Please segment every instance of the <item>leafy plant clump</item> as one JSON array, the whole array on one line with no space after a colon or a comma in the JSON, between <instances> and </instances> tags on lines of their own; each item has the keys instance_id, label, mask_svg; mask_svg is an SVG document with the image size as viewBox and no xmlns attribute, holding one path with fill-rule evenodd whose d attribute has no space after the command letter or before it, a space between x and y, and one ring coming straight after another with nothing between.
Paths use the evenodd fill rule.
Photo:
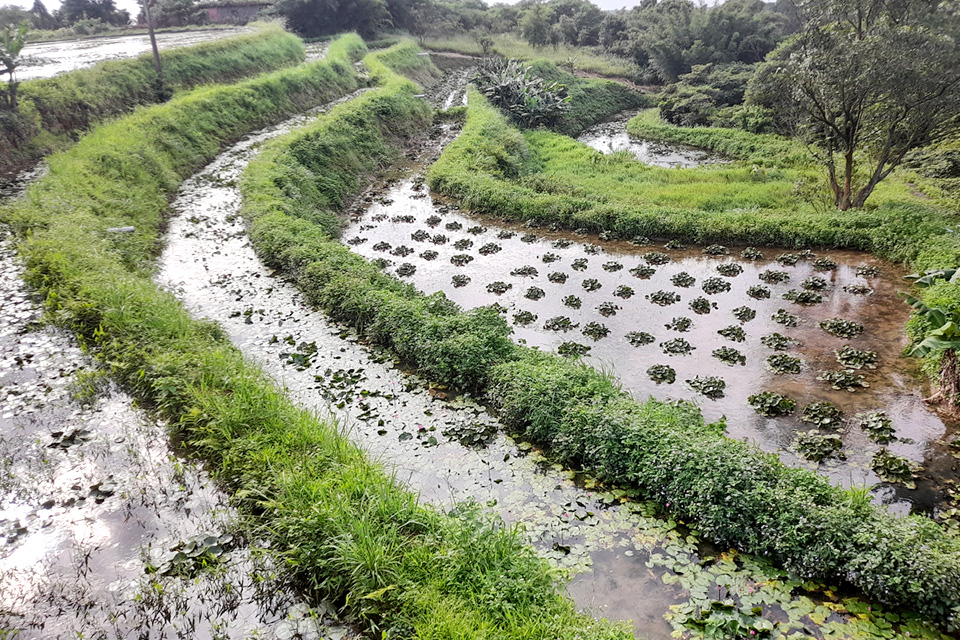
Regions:
<instances>
[{"instance_id":1,"label":"leafy plant clump","mask_svg":"<svg viewBox=\"0 0 960 640\"><path fill-rule=\"evenodd\" d=\"M701 287L704 292L709 295L713 295L728 292L731 290L731 285L728 281L715 277L705 279L701 284Z\"/></svg>"},{"instance_id":2,"label":"leafy plant clump","mask_svg":"<svg viewBox=\"0 0 960 640\"><path fill-rule=\"evenodd\" d=\"M843 443L840 437L834 434L821 434L815 429L810 431L798 433L794 444L799 454L804 458L818 463L831 457L836 457L842 460L846 458L842 450Z\"/></svg>"},{"instance_id":3,"label":"leafy plant clump","mask_svg":"<svg viewBox=\"0 0 960 640\"><path fill-rule=\"evenodd\" d=\"M652 267L645 265L639 265L629 270L629 272L636 277L642 279L648 279L656 273L656 269Z\"/></svg>"},{"instance_id":4,"label":"leafy plant clump","mask_svg":"<svg viewBox=\"0 0 960 640\"><path fill-rule=\"evenodd\" d=\"M617 311L621 309L621 307L611 302L604 302L596 307L597 312L604 317L610 317L616 315Z\"/></svg>"},{"instance_id":5,"label":"leafy plant clump","mask_svg":"<svg viewBox=\"0 0 960 640\"><path fill-rule=\"evenodd\" d=\"M482 226L476 225L478 226L472 226L467 229L467 233L474 235L479 235L485 233L487 230L487 228Z\"/></svg>"},{"instance_id":6,"label":"leafy plant clump","mask_svg":"<svg viewBox=\"0 0 960 640\"><path fill-rule=\"evenodd\" d=\"M818 325L826 332L837 337L846 338L852 338L861 334L864 330L864 325L851 321L835 318L826 320L822 321Z\"/></svg>"},{"instance_id":7,"label":"leafy plant clump","mask_svg":"<svg viewBox=\"0 0 960 640\"><path fill-rule=\"evenodd\" d=\"M688 355L696 348L683 338L676 338L668 341L661 342L659 346L664 353L668 355Z\"/></svg>"},{"instance_id":8,"label":"leafy plant clump","mask_svg":"<svg viewBox=\"0 0 960 640\"><path fill-rule=\"evenodd\" d=\"M691 388L703 395L711 399L718 399L723 397L726 384L722 378L711 376L702 378L696 376L691 380L689 379L685 381Z\"/></svg>"},{"instance_id":9,"label":"leafy plant clump","mask_svg":"<svg viewBox=\"0 0 960 640\"><path fill-rule=\"evenodd\" d=\"M838 429L842 423L843 413L837 406L830 402L826 401L819 401L808 404L803 410L801 417L801 421L816 425L817 428Z\"/></svg>"},{"instance_id":10,"label":"leafy plant clump","mask_svg":"<svg viewBox=\"0 0 960 640\"><path fill-rule=\"evenodd\" d=\"M787 281L791 278L788 273L784 271L772 270L766 270L758 275L760 280L768 284L777 284Z\"/></svg>"},{"instance_id":11,"label":"leafy plant clump","mask_svg":"<svg viewBox=\"0 0 960 640\"><path fill-rule=\"evenodd\" d=\"M540 256L542 263L549 264L558 261L562 258L560 255L552 252L548 252Z\"/></svg>"},{"instance_id":12,"label":"leafy plant clump","mask_svg":"<svg viewBox=\"0 0 960 640\"><path fill-rule=\"evenodd\" d=\"M468 254L457 254L452 256L450 260L451 263L456 266L465 266L474 260L474 257Z\"/></svg>"},{"instance_id":13,"label":"leafy plant clump","mask_svg":"<svg viewBox=\"0 0 960 640\"><path fill-rule=\"evenodd\" d=\"M811 264L813 268L818 271L832 271L838 269L838 263L827 257L823 257L813 260Z\"/></svg>"},{"instance_id":14,"label":"leafy plant clump","mask_svg":"<svg viewBox=\"0 0 960 640\"><path fill-rule=\"evenodd\" d=\"M442 218L436 215L432 215L427 218L425 222L429 227L434 228L442 222Z\"/></svg>"},{"instance_id":15,"label":"leafy plant clump","mask_svg":"<svg viewBox=\"0 0 960 640\"><path fill-rule=\"evenodd\" d=\"M703 249L703 253L707 255L718 256L729 255L729 251L727 247L718 244L714 244L708 246Z\"/></svg>"},{"instance_id":16,"label":"leafy plant clump","mask_svg":"<svg viewBox=\"0 0 960 640\"><path fill-rule=\"evenodd\" d=\"M559 272L553 272L548 275L548 281L558 284L563 284L567 281L568 277L567 273Z\"/></svg>"},{"instance_id":17,"label":"leafy plant clump","mask_svg":"<svg viewBox=\"0 0 960 640\"><path fill-rule=\"evenodd\" d=\"M456 221L452 221L444 225L448 231L457 231L462 230L463 226L460 222Z\"/></svg>"},{"instance_id":18,"label":"leafy plant clump","mask_svg":"<svg viewBox=\"0 0 960 640\"><path fill-rule=\"evenodd\" d=\"M501 295L505 293L512 288L512 284L501 281L497 281L487 284L486 289L488 293L492 293L497 295Z\"/></svg>"},{"instance_id":19,"label":"leafy plant clump","mask_svg":"<svg viewBox=\"0 0 960 640\"><path fill-rule=\"evenodd\" d=\"M768 357L766 361L767 366L775 373L780 374L799 374L802 368L802 360L799 358L780 353Z\"/></svg>"},{"instance_id":20,"label":"leafy plant clump","mask_svg":"<svg viewBox=\"0 0 960 640\"><path fill-rule=\"evenodd\" d=\"M609 272L615 272L619 271L624 267L621 263L614 261L608 261L602 265L602 270Z\"/></svg>"},{"instance_id":21,"label":"leafy plant clump","mask_svg":"<svg viewBox=\"0 0 960 640\"><path fill-rule=\"evenodd\" d=\"M749 322L756 318L756 311L753 309L746 306L741 306L731 310L735 318L742 322Z\"/></svg>"},{"instance_id":22,"label":"leafy plant clump","mask_svg":"<svg viewBox=\"0 0 960 640\"><path fill-rule=\"evenodd\" d=\"M709 314L712 309L716 309L717 307L716 303L711 301L701 296L692 300L689 304L690 309L696 313L702 315Z\"/></svg>"},{"instance_id":23,"label":"leafy plant clump","mask_svg":"<svg viewBox=\"0 0 960 640\"><path fill-rule=\"evenodd\" d=\"M535 301L542 299L545 295L545 291L538 287L534 286L529 288L528 288L524 295L525 298Z\"/></svg>"},{"instance_id":24,"label":"leafy plant clump","mask_svg":"<svg viewBox=\"0 0 960 640\"><path fill-rule=\"evenodd\" d=\"M531 128L556 124L570 108L566 87L558 82L547 83L544 79L533 74L531 66L525 66L518 60L490 56L484 59L479 66L473 81L488 100L521 126Z\"/></svg>"},{"instance_id":25,"label":"leafy plant clump","mask_svg":"<svg viewBox=\"0 0 960 640\"><path fill-rule=\"evenodd\" d=\"M605 338L609 335L610 331L608 327L600 323L594 322L588 322L582 330L583 335L591 338L595 341Z\"/></svg>"},{"instance_id":26,"label":"leafy plant clump","mask_svg":"<svg viewBox=\"0 0 960 640\"><path fill-rule=\"evenodd\" d=\"M770 417L774 417L790 415L795 411L797 405L795 401L787 397L777 393L769 391L763 391L763 392L749 396L748 402L755 410L758 414Z\"/></svg>"},{"instance_id":27,"label":"leafy plant clump","mask_svg":"<svg viewBox=\"0 0 960 640\"><path fill-rule=\"evenodd\" d=\"M420 258L426 261L432 261L436 259L439 255L438 251L430 250L426 250L420 254Z\"/></svg>"},{"instance_id":28,"label":"leafy plant clump","mask_svg":"<svg viewBox=\"0 0 960 640\"><path fill-rule=\"evenodd\" d=\"M686 332L692 327L692 319L685 317L674 317L670 322L665 324L665 328L675 330L679 332Z\"/></svg>"},{"instance_id":29,"label":"leafy plant clump","mask_svg":"<svg viewBox=\"0 0 960 640\"><path fill-rule=\"evenodd\" d=\"M673 384L676 379L676 371L668 365L660 364L656 364L647 369L647 373L651 380L658 384Z\"/></svg>"},{"instance_id":30,"label":"leafy plant clump","mask_svg":"<svg viewBox=\"0 0 960 640\"><path fill-rule=\"evenodd\" d=\"M397 275L401 277L408 277L413 275L416 271L416 266L410 263L402 263L396 270Z\"/></svg>"},{"instance_id":31,"label":"leafy plant clump","mask_svg":"<svg viewBox=\"0 0 960 640\"><path fill-rule=\"evenodd\" d=\"M625 337L631 346L638 347L653 343L655 341L655 337L648 333L644 332L629 332Z\"/></svg>"},{"instance_id":32,"label":"leafy plant clump","mask_svg":"<svg viewBox=\"0 0 960 640\"><path fill-rule=\"evenodd\" d=\"M819 276L814 275L804 279L800 284L800 287L809 291L819 291L825 289L828 285L827 280Z\"/></svg>"},{"instance_id":33,"label":"leafy plant clump","mask_svg":"<svg viewBox=\"0 0 960 640\"><path fill-rule=\"evenodd\" d=\"M759 250L753 247L748 247L741 251L740 256L742 259L754 261L757 260L761 260L764 258L764 254Z\"/></svg>"},{"instance_id":34,"label":"leafy plant clump","mask_svg":"<svg viewBox=\"0 0 960 640\"><path fill-rule=\"evenodd\" d=\"M443 234L435 234L431 240L432 243L438 245L444 245L450 240L447 236Z\"/></svg>"},{"instance_id":35,"label":"leafy plant clump","mask_svg":"<svg viewBox=\"0 0 960 640\"><path fill-rule=\"evenodd\" d=\"M682 250L686 249L686 245L682 242L678 240L671 240L664 244L664 249L677 250Z\"/></svg>"},{"instance_id":36,"label":"leafy plant clump","mask_svg":"<svg viewBox=\"0 0 960 640\"><path fill-rule=\"evenodd\" d=\"M668 306L679 302L681 299L680 295L675 293L675 292L663 290L659 290L645 296L645 298L654 304L661 306Z\"/></svg>"},{"instance_id":37,"label":"leafy plant clump","mask_svg":"<svg viewBox=\"0 0 960 640\"><path fill-rule=\"evenodd\" d=\"M884 411L878 411L865 414L858 414L860 421L860 428L866 432L869 438L873 441L883 445L887 444L896 439L894 434L896 430L891 419Z\"/></svg>"},{"instance_id":38,"label":"leafy plant clump","mask_svg":"<svg viewBox=\"0 0 960 640\"><path fill-rule=\"evenodd\" d=\"M601 283L596 279L590 278L582 281L582 287L585 291L590 292L596 291L602 287Z\"/></svg>"},{"instance_id":39,"label":"leafy plant clump","mask_svg":"<svg viewBox=\"0 0 960 640\"><path fill-rule=\"evenodd\" d=\"M582 271L587 269L588 265L588 258L577 258L571 262L571 268L576 271Z\"/></svg>"},{"instance_id":40,"label":"leafy plant clump","mask_svg":"<svg viewBox=\"0 0 960 640\"><path fill-rule=\"evenodd\" d=\"M497 253L501 251L502 249L501 245L494 243L488 243L483 245L478 249L478 253L482 255L492 255Z\"/></svg>"},{"instance_id":41,"label":"leafy plant clump","mask_svg":"<svg viewBox=\"0 0 960 640\"><path fill-rule=\"evenodd\" d=\"M544 325L544 329L550 331L557 331L566 332L579 327L579 324L574 324L571 319L565 316L556 316L547 320Z\"/></svg>"},{"instance_id":42,"label":"leafy plant clump","mask_svg":"<svg viewBox=\"0 0 960 640\"><path fill-rule=\"evenodd\" d=\"M390 254L399 257L405 257L415 252L412 248L403 245L396 247Z\"/></svg>"},{"instance_id":43,"label":"leafy plant clump","mask_svg":"<svg viewBox=\"0 0 960 640\"><path fill-rule=\"evenodd\" d=\"M732 366L737 364L744 365L746 364L746 357L738 350L734 348L724 346L717 349L712 352L712 356L725 363Z\"/></svg>"},{"instance_id":44,"label":"leafy plant clump","mask_svg":"<svg viewBox=\"0 0 960 640\"><path fill-rule=\"evenodd\" d=\"M600 247L591 243L584 243L583 248L584 252L590 255L598 255L602 250Z\"/></svg>"},{"instance_id":45,"label":"leafy plant clump","mask_svg":"<svg viewBox=\"0 0 960 640\"><path fill-rule=\"evenodd\" d=\"M536 242L540 239L536 234L532 233L528 233L521 236L520 240L525 243L532 243Z\"/></svg>"},{"instance_id":46,"label":"leafy plant clump","mask_svg":"<svg viewBox=\"0 0 960 640\"><path fill-rule=\"evenodd\" d=\"M872 294L874 290L870 287L866 285L858 284L852 285L843 285L843 291L852 295L858 295L867 296Z\"/></svg>"},{"instance_id":47,"label":"leafy plant clump","mask_svg":"<svg viewBox=\"0 0 960 640\"><path fill-rule=\"evenodd\" d=\"M784 253L779 255L774 259L780 264L786 266L792 266L796 265L800 258L797 254L789 253Z\"/></svg>"},{"instance_id":48,"label":"leafy plant clump","mask_svg":"<svg viewBox=\"0 0 960 640\"><path fill-rule=\"evenodd\" d=\"M389 251L392 247L392 245L386 242L380 242L372 246L374 251L383 252Z\"/></svg>"},{"instance_id":49,"label":"leafy plant clump","mask_svg":"<svg viewBox=\"0 0 960 640\"><path fill-rule=\"evenodd\" d=\"M745 342L747 335L743 328L737 325L731 325L721 329L717 333L727 339L737 342Z\"/></svg>"},{"instance_id":50,"label":"leafy plant clump","mask_svg":"<svg viewBox=\"0 0 960 640\"><path fill-rule=\"evenodd\" d=\"M513 319L516 324L522 326L526 326L534 322L538 319L538 316L529 311L521 310L513 315Z\"/></svg>"},{"instance_id":51,"label":"leafy plant clump","mask_svg":"<svg viewBox=\"0 0 960 640\"><path fill-rule=\"evenodd\" d=\"M169 548L159 559L157 565L150 561L146 566L146 573L170 576L193 577L203 568L229 560L229 554L227 550L235 538L230 534L224 534L219 536L207 535L196 535Z\"/></svg>"},{"instance_id":52,"label":"leafy plant clump","mask_svg":"<svg viewBox=\"0 0 960 640\"><path fill-rule=\"evenodd\" d=\"M891 453L885 448L881 448L873 457L871 461L871 468L884 482L901 484L910 489L916 489L914 473L915 467L905 458Z\"/></svg>"},{"instance_id":53,"label":"leafy plant clump","mask_svg":"<svg viewBox=\"0 0 960 640\"><path fill-rule=\"evenodd\" d=\"M562 343L558 346L557 353L562 356L574 358L582 357L588 354L592 347L575 342L567 341Z\"/></svg>"},{"instance_id":54,"label":"leafy plant clump","mask_svg":"<svg viewBox=\"0 0 960 640\"><path fill-rule=\"evenodd\" d=\"M635 293L634 289L626 285L619 285L615 290L613 294L616 298L617 297L624 299L628 299L632 297Z\"/></svg>"},{"instance_id":55,"label":"leafy plant clump","mask_svg":"<svg viewBox=\"0 0 960 640\"><path fill-rule=\"evenodd\" d=\"M581 308L582 304L582 300L578 297L573 295L569 295L563 298L564 305L571 308L577 309Z\"/></svg>"},{"instance_id":56,"label":"leafy plant clump","mask_svg":"<svg viewBox=\"0 0 960 640\"><path fill-rule=\"evenodd\" d=\"M858 276L867 278L878 277L881 273L880 267L872 266L862 265L857 267L856 274Z\"/></svg>"},{"instance_id":57,"label":"leafy plant clump","mask_svg":"<svg viewBox=\"0 0 960 640\"><path fill-rule=\"evenodd\" d=\"M771 316L772 321L787 327L795 327L799 326L799 317L790 313L783 309L779 309L776 313Z\"/></svg>"},{"instance_id":58,"label":"leafy plant clump","mask_svg":"<svg viewBox=\"0 0 960 640\"><path fill-rule=\"evenodd\" d=\"M458 274L453 276L451 281L453 286L456 288L460 288L468 285L471 281L470 277L462 274Z\"/></svg>"},{"instance_id":59,"label":"leafy plant clump","mask_svg":"<svg viewBox=\"0 0 960 640\"><path fill-rule=\"evenodd\" d=\"M761 299L769 299L771 296L771 291L768 287L761 285L751 285L746 292L749 297L760 300Z\"/></svg>"},{"instance_id":60,"label":"leafy plant clump","mask_svg":"<svg viewBox=\"0 0 960 640\"><path fill-rule=\"evenodd\" d=\"M513 276L524 277L535 277L539 275L538 270L534 267L530 265L527 265L514 269L509 274Z\"/></svg>"},{"instance_id":61,"label":"leafy plant clump","mask_svg":"<svg viewBox=\"0 0 960 640\"><path fill-rule=\"evenodd\" d=\"M855 373L851 370L841 370L837 371L821 371L816 380L827 381L833 389L854 392L859 388L868 388L870 385L866 383L863 376Z\"/></svg>"},{"instance_id":62,"label":"leafy plant clump","mask_svg":"<svg viewBox=\"0 0 960 640\"><path fill-rule=\"evenodd\" d=\"M516 233L512 231L506 230L502 230L497 233L497 238L502 240L506 240L515 237Z\"/></svg>"},{"instance_id":63,"label":"leafy plant clump","mask_svg":"<svg viewBox=\"0 0 960 640\"><path fill-rule=\"evenodd\" d=\"M560 249L567 248L573 244L573 242L567 239L563 238L559 238L552 243L552 247Z\"/></svg>"},{"instance_id":64,"label":"leafy plant clump","mask_svg":"<svg viewBox=\"0 0 960 640\"><path fill-rule=\"evenodd\" d=\"M418 242L422 242L427 241L431 237L430 233L422 229L419 229L411 235L411 239Z\"/></svg>"},{"instance_id":65,"label":"leafy plant clump","mask_svg":"<svg viewBox=\"0 0 960 640\"><path fill-rule=\"evenodd\" d=\"M686 288L693 286L697 280L688 273L683 271L672 276L670 280L672 284L679 287Z\"/></svg>"},{"instance_id":66,"label":"leafy plant clump","mask_svg":"<svg viewBox=\"0 0 960 640\"><path fill-rule=\"evenodd\" d=\"M717 272L726 277L735 277L739 275L743 272L742 266L736 263L723 263L716 266Z\"/></svg>"},{"instance_id":67,"label":"leafy plant clump","mask_svg":"<svg viewBox=\"0 0 960 640\"><path fill-rule=\"evenodd\" d=\"M813 291L800 291L792 289L782 295L783 298L796 304L805 305L819 304L823 300L822 295Z\"/></svg>"},{"instance_id":68,"label":"leafy plant clump","mask_svg":"<svg viewBox=\"0 0 960 640\"><path fill-rule=\"evenodd\" d=\"M775 333L761 337L761 343L769 348L778 351L784 351L797 343L796 340L775 332Z\"/></svg>"},{"instance_id":69,"label":"leafy plant clump","mask_svg":"<svg viewBox=\"0 0 960 640\"><path fill-rule=\"evenodd\" d=\"M648 251L641 255L641 258L649 264L656 266L665 264L670 262L671 260L670 256L665 253L657 251Z\"/></svg>"},{"instance_id":70,"label":"leafy plant clump","mask_svg":"<svg viewBox=\"0 0 960 640\"><path fill-rule=\"evenodd\" d=\"M838 350L834 351L837 361L846 368L857 369L865 368L872 369L877 369L878 357L876 352L868 350L860 350L847 345Z\"/></svg>"}]
</instances>

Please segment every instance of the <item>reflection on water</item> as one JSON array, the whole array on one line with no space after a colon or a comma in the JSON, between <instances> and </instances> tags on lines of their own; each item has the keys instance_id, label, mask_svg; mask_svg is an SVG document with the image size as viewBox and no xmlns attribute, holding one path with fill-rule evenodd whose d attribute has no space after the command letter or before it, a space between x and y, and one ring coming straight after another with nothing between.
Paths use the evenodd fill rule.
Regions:
<instances>
[{"instance_id":1,"label":"reflection on water","mask_svg":"<svg viewBox=\"0 0 960 640\"><path fill-rule=\"evenodd\" d=\"M587 129L578 137L578 141L606 154L618 151L629 151L641 162L650 165L668 168L688 168L708 164L715 164L727 161L711 152L679 144L650 140L631 138L626 131L626 122L636 114L635 111L618 115L610 120Z\"/></svg>"}]
</instances>

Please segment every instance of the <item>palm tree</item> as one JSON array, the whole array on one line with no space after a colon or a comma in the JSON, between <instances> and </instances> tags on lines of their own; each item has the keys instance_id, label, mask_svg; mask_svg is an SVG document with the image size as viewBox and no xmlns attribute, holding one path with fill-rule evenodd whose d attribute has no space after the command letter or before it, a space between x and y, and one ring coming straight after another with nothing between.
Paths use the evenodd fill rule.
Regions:
<instances>
[{"instance_id":1,"label":"palm tree","mask_svg":"<svg viewBox=\"0 0 960 640\"><path fill-rule=\"evenodd\" d=\"M25 21L15 30L9 25L4 27L0 33L0 63L4 67L0 73L10 74L7 89L6 107L13 112L17 109L17 88L19 84L15 78L15 70L20 64L20 53L26 42L26 35L29 28L29 24Z\"/></svg>"}]
</instances>

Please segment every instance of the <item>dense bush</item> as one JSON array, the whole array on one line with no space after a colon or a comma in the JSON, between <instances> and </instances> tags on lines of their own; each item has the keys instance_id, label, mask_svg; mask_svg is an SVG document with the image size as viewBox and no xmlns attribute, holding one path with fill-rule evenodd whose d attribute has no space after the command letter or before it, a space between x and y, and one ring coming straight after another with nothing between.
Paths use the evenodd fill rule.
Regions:
<instances>
[{"instance_id":1,"label":"dense bush","mask_svg":"<svg viewBox=\"0 0 960 640\"><path fill-rule=\"evenodd\" d=\"M524 127L549 126L557 122L568 109L570 100L565 86L557 82L546 83L543 78L531 73L531 68L516 60L493 57L481 61L473 81L490 102L508 114L514 122Z\"/></svg>"}]
</instances>

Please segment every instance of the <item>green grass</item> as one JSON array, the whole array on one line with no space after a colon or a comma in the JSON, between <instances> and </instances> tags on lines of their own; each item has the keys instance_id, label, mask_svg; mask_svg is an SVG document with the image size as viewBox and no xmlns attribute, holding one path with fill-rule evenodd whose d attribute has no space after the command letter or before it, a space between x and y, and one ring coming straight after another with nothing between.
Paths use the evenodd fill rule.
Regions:
<instances>
[{"instance_id":1,"label":"green grass","mask_svg":"<svg viewBox=\"0 0 960 640\"><path fill-rule=\"evenodd\" d=\"M634 78L641 70L633 61L598 52L588 48L563 45L556 47L534 47L515 34L506 34L493 35L495 52L506 57L530 61L544 59L562 66L570 64L577 70L609 77ZM482 52L479 46L473 38L466 35L448 38L430 38L425 41L425 47L431 50L450 52L479 56Z\"/></svg>"},{"instance_id":2,"label":"green grass","mask_svg":"<svg viewBox=\"0 0 960 640\"><path fill-rule=\"evenodd\" d=\"M181 180L212 159L222 147L266 123L351 91L358 83L352 64L365 50L357 35L334 41L326 60L266 75L235 85L200 89L98 128L69 151L50 158L50 173L29 188L26 198L4 209L2 218L16 230L28 280L43 296L49 317L74 332L108 372L143 405L169 421L177 436L203 457L258 530L308 591L333 601L373 636L461 639L538 638L625 640L631 636L624 628L579 614L562 594L555 574L510 530L466 504L448 516L418 505L416 496L372 463L333 426L298 408L256 366L246 362L216 325L191 318L177 299L152 282L152 262L167 207ZM382 116L392 124L386 138L361 148L338 147L362 164L348 171L368 171L367 153L393 159L402 129L430 121L429 107L414 95L416 85L390 72L381 59L367 57L367 65L382 87L334 110L327 125L313 125L307 129L345 137L340 143L364 142L351 131L373 131ZM304 161L327 150L325 134L290 151ZM138 228L130 240L103 233L105 227L130 224ZM414 70L409 48L384 55Z\"/></svg>"},{"instance_id":3,"label":"green grass","mask_svg":"<svg viewBox=\"0 0 960 640\"><path fill-rule=\"evenodd\" d=\"M23 82L19 89L21 104L19 116L8 114L0 115L0 172L10 171L35 161L45 153L68 146L74 138L97 122L132 110L137 106L158 102L151 53L133 59L110 61L50 78ZM298 38L274 24L261 24L255 32L193 46L168 50L161 53L165 79L175 91L210 83L232 81L301 62L304 57L304 47Z\"/></svg>"},{"instance_id":4,"label":"green grass","mask_svg":"<svg viewBox=\"0 0 960 640\"><path fill-rule=\"evenodd\" d=\"M847 583L885 604L920 610L923 615L949 625L960 611L960 543L926 517L898 517L851 496L811 471L784 466L776 456L724 436L722 425L707 425L694 405L633 401L610 376L569 360L511 343L510 328L494 309L487 307L464 312L441 294L424 296L336 242L336 215L349 187L360 187L359 174L374 172L390 157L388 132L398 129L392 120L414 105L405 101L401 83L394 93L349 102L308 127L267 143L262 154L249 165L242 179L243 211L251 226L251 239L262 260L290 277L311 305L324 309L333 319L354 325L373 343L388 348L430 380L485 396L498 410L505 423L522 436L547 446L556 461L582 468L602 479L638 488L718 542L772 559L804 578ZM480 177L484 185L512 184L539 167L527 138L508 125L472 91L467 123L461 137L450 146L443 177L454 171ZM562 180L538 195L531 186L503 193L520 199L520 206L557 205L560 197L585 207L591 199L575 192L561 193ZM345 122L361 122L361 138L372 142L369 163L358 162Z\"/></svg>"}]
</instances>

